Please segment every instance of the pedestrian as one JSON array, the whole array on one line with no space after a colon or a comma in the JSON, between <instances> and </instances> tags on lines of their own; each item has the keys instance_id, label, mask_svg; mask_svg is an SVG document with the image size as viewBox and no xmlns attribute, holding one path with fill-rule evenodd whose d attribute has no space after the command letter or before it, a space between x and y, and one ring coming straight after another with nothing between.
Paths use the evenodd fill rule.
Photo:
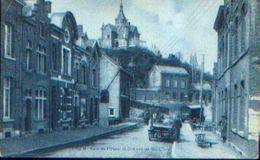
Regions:
<instances>
[{"instance_id":1,"label":"pedestrian","mask_svg":"<svg viewBox=\"0 0 260 160\"><path fill-rule=\"evenodd\" d=\"M181 120L179 116L177 116L177 118L174 123L174 127L176 131L176 139L179 143L180 139L180 132L182 125L182 124Z\"/></svg>"},{"instance_id":2,"label":"pedestrian","mask_svg":"<svg viewBox=\"0 0 260 160\"><path fill-rule=\"evenodd\" d=\"M227 117L223 115L221 120L220 121L218 125L220 126L221 132L221 137L224 144L226 142L227 134Z\"/></svg>"}]
</instances>

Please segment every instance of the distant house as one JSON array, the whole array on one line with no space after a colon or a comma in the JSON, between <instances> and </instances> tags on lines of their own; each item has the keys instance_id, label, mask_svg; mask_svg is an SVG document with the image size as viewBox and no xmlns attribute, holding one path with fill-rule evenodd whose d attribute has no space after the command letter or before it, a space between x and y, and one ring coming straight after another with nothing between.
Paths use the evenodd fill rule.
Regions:
<instances>
[{"instance_id":1,"label":"distant house","mask_svg":"<svg viewBox=\"0 0 260 160\"><path fill-rule=\"evenodd\" d=\"M128 73L116 62L111 58L104 53L103 52L100 61L100 85L101 95L100 112L99 116L100 120L100 124L101 126L105 126L117 123L128 117L129 113L130 101L129 93L130 81L130 77Z\"/></svg>"},{"instance_id":2,"label":"distant house","mask_svg":"<svg viewBox=\"0 0 260 160\"><path fill-rule=\"evenodd\" d=\"M199 83L196 83L192 84L189 96L189 101L192 103L199 103L200 101L200 96L201 84ZM203 82L202 91L202 99L203 103L207 104L210 103L211 103L212 93L212 89L211 84L207 82Z\"/></svg>"},{"instance_id":3,"label":"distant house","mask_svg":"<svg viewBox=\"0 0 260 160\"><path fill-rule=\"evenodd\" d=\"M134 99L138 100L164 102L162 101L169 102L184 102L187 100L189 87L189 74L184 68L171 66L155 65L154 65L148 74L149 87L147 88L141 88L133 89L132 95Z\"/></svg>"}]
</instances>

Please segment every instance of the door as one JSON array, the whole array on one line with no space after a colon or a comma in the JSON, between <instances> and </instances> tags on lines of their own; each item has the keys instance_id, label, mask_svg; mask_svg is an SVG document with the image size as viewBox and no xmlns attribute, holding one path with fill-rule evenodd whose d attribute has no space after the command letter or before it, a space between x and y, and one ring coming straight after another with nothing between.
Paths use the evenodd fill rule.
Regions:
<instances>
[{"instance_id":1,"label":"door","mask_svg":"<svg viewBox=\"0 0 260 160\"><path fill-rule=\"evenodd\" d=\"M26 110L25 125L25 131L31 131L31 122L32 124L31 111L32 107L31 106L31 100L27 99L29 100L26 100Z\"/></svg>"},{"instance_id":2,"label":"door","mask_svg":"<svg viewBox=\"0 0 260 160\"><path fill-rule=\"evenodd\" d=\"M93 123L93 113L94 101L92 97L90 103L90 108L89 112L90 118L89 116L90 120L89 118L90 122L91 126Z\"/></svg>"}]
</instances>

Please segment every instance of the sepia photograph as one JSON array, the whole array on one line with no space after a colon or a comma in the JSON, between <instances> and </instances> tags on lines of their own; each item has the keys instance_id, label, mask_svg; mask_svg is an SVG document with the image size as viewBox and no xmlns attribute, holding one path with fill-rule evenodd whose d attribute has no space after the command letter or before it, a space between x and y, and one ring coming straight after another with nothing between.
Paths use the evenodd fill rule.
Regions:
<instances>
[{"instance_id":1,"label":"sepia photograph","mask_svg":"<svg viewBox=\"0 0 260 160\"><path fill-rule=\"evenodd\" d=\"M185 159L259 159L260 107L260 0L1 0L0 86L0 158L97 158Z\"/></svg>"}]
</instances>

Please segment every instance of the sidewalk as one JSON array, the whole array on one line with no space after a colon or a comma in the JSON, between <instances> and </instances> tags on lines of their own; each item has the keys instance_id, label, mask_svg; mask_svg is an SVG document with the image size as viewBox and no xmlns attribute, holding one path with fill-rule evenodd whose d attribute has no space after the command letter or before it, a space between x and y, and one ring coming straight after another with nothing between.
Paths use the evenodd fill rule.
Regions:
<instances>
[{"instance_id":1,"label":"sidewalk","mask_svg":"<svg viewBox=\"0 0 260 160\"><path fill-rule=\"evenodd\" d=\"M79 129L63 131L56 131L51 133L38 135L40 134L24 137L16 137L8 139L0 140L0 155L6 157L24 155L37 152L59 148L66 147L82 143L86 143L100 138L131 129L137 128L141 124L136 122L128 122L110 127L103 128L95 126L93 127L89 127L85 129Z\"/></svg>"},{"instance_id":2,"label":"sidewalk","mask_svg":"<svg viewBox=\"0 0 260 160\"><path fill-rule=\"evenodd\" d=\"M195 159L200 158L212 158L216 159L223 158L244 158L241 156L229 147L228 147L226 143L222 143L220 139L214 134L211 132L206 132L207 137L211 138L209 139L213 139L219 144L216 144L211 147L207 148L203 148L199 147L195 141L195 135L197 131L193 131L189 123L183 123L183 126L181 130L181 140L178 144L178 142L174 142L172 149L172 157L175 158L191 158Z\"/></svg>"}]
</instances>

